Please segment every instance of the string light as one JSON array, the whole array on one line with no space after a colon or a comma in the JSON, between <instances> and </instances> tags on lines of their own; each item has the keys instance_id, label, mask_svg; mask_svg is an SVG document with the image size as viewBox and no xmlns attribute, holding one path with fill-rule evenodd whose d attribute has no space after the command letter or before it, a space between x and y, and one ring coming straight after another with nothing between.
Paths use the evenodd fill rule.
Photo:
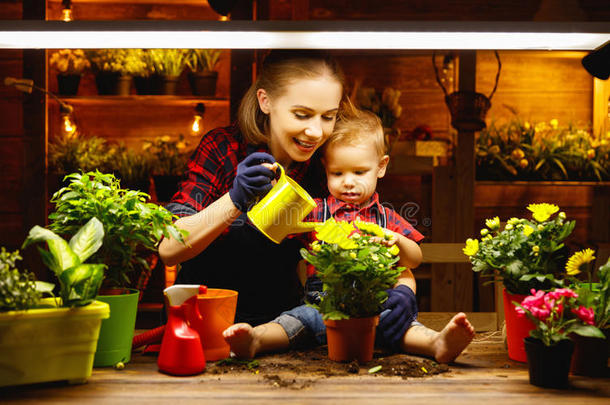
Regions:
<instances>
[{"instance_id":1,"label":"string light","mask_svg":"<svg viewBox=\"0 0 610 405\"><path fill-rule=\"evenodd\" d=\"M191 125L191 136L201 136L203 131L203 116L205 112L205 105L202 103L198 103L195 108L195 113L194 118Z\"/></svg>"},{"instance_id":2,"label":"string light","mask_svg":"<svg viewBox=\"0 0 610 405\"><path fill-rule=\"evenodd\" d=\"M66 22L68 22L73 21L73 17L71 7L71 0L62 0L62 20Z\"/></svg>"},{"instance_id":3,"label":"string light","mask_svg":"<svg viewBox=\"0 0 610 405\"><path fill-rule=\"evenodd\" d=\"M64 103L60 105L61 125L61 132L64 137L71 138L76 134L77 130L76 125L72 116L73 109L69 104Z\"/></svg>"}]
</instances>

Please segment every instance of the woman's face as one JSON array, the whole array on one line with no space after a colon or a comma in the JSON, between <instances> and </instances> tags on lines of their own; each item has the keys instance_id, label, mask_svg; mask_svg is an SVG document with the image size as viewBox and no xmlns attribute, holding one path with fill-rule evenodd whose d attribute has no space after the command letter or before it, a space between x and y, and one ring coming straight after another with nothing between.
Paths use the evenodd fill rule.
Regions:
<instances>
[{"instance_id":1,"label":"woman's face","mask_svg":"<svg viewBox=\"0 0 610 405\"><path fill-rule=\"evenodd\" d=\"M286 86L283 93L271 98L264 89L259 89L257 93L260 108L264 113L269 115L270 145L271 152L278 162L287 167L293 161L303 162L311 158L316 149L321 146L333 130L342 94L342 86L334 79L326 76L314 79L299 79Z\"/></svg>"}]
</instances>

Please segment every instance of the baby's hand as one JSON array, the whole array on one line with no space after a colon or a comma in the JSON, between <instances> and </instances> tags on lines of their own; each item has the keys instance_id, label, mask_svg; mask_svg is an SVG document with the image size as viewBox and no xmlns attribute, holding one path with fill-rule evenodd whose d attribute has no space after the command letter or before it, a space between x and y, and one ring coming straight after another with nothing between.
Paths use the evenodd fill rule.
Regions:
<instances>
[{"instance_id":1,"label":"baby's hand","mask_svg":"<svg viewBox=\"0 0 610 405\"><path fill-rule=\"evenodd\" d=\"M385 229L384 231L386 236L382 237L376 236L370 238L370 240L376 243L379 243L387 247L390 247L396 243L398 239L397 235L392 231Z\"/></svg>"}]
</instances>

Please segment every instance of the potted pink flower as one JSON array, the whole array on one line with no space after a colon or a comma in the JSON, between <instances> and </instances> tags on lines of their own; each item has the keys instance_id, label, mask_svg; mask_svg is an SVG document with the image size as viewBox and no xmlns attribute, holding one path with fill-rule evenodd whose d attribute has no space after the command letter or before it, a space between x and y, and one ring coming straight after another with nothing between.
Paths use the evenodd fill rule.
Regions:
<instances>
[{"instance_id":1,"label":"potted pink flower","mask_svg":"<svg viewBox=\"0 0 610 405\"><path fill-rule=\"evenodd\" d=\"M578 303L578 294L568 288L558 288L548 292L531 289L531 295L526 297L520 303L515 303L517 312L522 317L527 316L536 326L524 340L528 362L530 383L541 387L560 388L568 386L568 377L574 345L570 337L572 333L583 336L604 338L603 333L594 325L595 314L593 308L588 308Z\"/></svg>"}]
</instances>

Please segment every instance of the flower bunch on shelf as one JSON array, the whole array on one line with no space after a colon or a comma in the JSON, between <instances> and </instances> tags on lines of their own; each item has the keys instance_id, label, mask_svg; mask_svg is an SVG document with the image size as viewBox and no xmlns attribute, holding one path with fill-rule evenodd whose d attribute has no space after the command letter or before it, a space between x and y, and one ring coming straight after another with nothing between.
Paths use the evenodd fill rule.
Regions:
<instances>
[{"instance_id":1,"label":"flower bunch on shelf","mask_svg":"<svg viewBox=\"0 0 610 405\"><path fill-rule=\"evenodd\" d=\"M185 66L187 59L187 51L182 49L149 49L147 57L148 64L152 67L153 73L166 76L180 76Z\"/></svg>"},{"instance_id":2,"label":"flower bunch on shelf","mask_svg":"<svg viewBox=\"0 0 610 405\"><path fill-rule=\"evenodd\" d=\"M531 294L520 303L515 302L517 313L521 316L526 316L537 326L530 332L530 336L541 341L547 346L551 346L568 339L571 332L583 336L604 338L603 333L593 325L595 316L593 309L579 304L577 294L569 288L557 288L548 292L532 289Z\"/></svg>"},{"instance_id":3,"label":"flower bunch on shelf","mask_svg":"<svg viewBox=\"0 0 610 405\"><path fill-rule=\"evenodd\" d=\"M185 62L186 64L192 72L197 72L214 71L219 62L222 52L222 50L216 49L193 49L188 51L186 55Z\"/></svg>"},{"instance_id":4,"label":"flower bunch on shelf","mask_svg":"<svg viewBox=\"0 0 610 405\"><path fill-rule=\"evenodd\" d=\"M87 69L90 67L90 63L82 49L63 49L54 52L51 56L49 61L50 65L56 69L59 74L66 75L80 75Z\"/></svg>"},{"instance_id":5,"label":"flower bunch on shelf","mask_svg":"<svg viewBox=\"0 0 610 405\"><path fill-rule=\"evenodd\" d=\"M123 75L137 75L146 70L147 66L142 57L142 49L99 49L97 50L89 50L86 54L90 62L94 73L102 72L119 73Z\"/></svg>"},{"instance_id":6,"label":"flower bunch on shelf","mask_svg":"<svg viewBox=\"0 0 610 405\"><path fill-rule=\"evenodd\" d=\"M393 128L397 120L402 115L402 107L399 102L401 91L393 88L387 87L380 93L375 88L359 87L356 93L356 103L360 108L371 111L380 117L384 128Z\"/></svg>"},{"instance_id":7,"label":"flower bunch on shelf","mask_svg":"<svg viewBox=\"0 0 610 405\"><path fill-rule=\"evenodd\" d=\"M515 119L504 125L491 124L478 134L475 147L478 180L588 180L597 181L610 180L610 133L594 136L590 130L569 125L561 127L556 119L546 122L531 123Z\"/></svg>"},{"instance_id":8,"label":"flower bunch on shelf","mask_svg":"<svg viewBox=\"0 0 610 405\"><path fill-rule=\"evenodd\" d=\"M543 204L531 204L526 208L533 214L531 219L510 218L502 228L499 217L486 219L486 228L481 230L481 240L469 238L463 251L470 259L474 271L488 277L496 277L501 280L508 292L514 294L526 294L533 288L539 290L547 290L554 287L562 287L566 273L564 267L567 257L563 241L573 232L575 221L566 221L565 212L559 212L559 207L553 204L541 203Z\"/></svg>"}]
</instances>

